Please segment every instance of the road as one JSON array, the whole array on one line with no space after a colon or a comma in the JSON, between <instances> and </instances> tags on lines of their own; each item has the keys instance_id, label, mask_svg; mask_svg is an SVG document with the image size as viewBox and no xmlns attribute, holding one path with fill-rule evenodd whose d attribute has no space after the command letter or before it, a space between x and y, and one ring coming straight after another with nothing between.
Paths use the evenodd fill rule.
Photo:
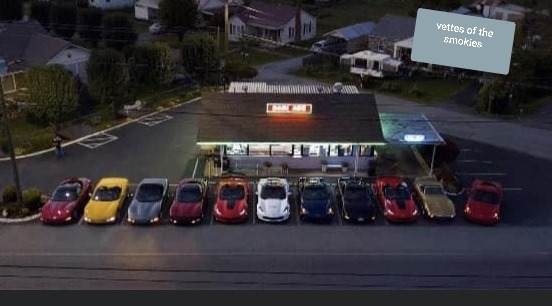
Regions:
<instances>
[{"instance_id":1,"label":"road","mask_svg":"<svg viewBox=\"0 0 552 306\"><path fill-rule=\"evenodd\" d=\"M481 228L389 226L385 227L341 226L230 226L220 225L179 228L171 226L160 226L149 228L121 225L104 227L75 225L63 227L51 227L38 224L29 224L18 226L0 226L0 242L3 247L0 253L0 289L189 289L306 289L384 288L552 288L551 229Z\"/></svg>"}]
</instances>

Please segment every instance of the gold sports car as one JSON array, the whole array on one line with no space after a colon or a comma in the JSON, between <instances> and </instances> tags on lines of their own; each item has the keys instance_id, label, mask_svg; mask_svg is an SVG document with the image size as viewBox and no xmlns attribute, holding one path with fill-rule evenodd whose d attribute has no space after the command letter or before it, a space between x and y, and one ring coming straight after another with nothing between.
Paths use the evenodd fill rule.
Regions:
<instances>
[{"instance_id":1,"label":"gold sports car","mask_svg":"<svg viewBox=\"0 0 552 306\"><path fill-rule=\"evenodd\" d=\"M125 200L128 196L129 190L129 182L127 178L109 177L111 178L102 178L97 184L93 194L85 208L84 213L84 221L88 223L99 224L113 223L117 221L121 209Z\"/></svg>"},{"instance_id":2,"label":"gold sports car","mask_svg":"<svg viewBox=\"0 0 552 306\"><path fill-rule=\"evenodd\" d=\"M441 183L432 177L419 177L414 180L413 185L423 210L426 215L431 219L452 219L455 217L456 213L454 204L445 194Z\"/></svg>"}]
</instances>

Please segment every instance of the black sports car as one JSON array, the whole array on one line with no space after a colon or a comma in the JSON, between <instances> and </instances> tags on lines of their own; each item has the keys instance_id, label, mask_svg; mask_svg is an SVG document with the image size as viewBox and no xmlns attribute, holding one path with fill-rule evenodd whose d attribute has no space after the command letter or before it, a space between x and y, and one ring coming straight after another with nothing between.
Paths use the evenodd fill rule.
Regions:
<instances>
[{"instance_id":1,"label":"black sports car","mask_svg":"<svg viewBox=\"0 0 552 306\"><path fill-rule=\"evenodd\" d=\"M338 179L337 192L338 202L342 209L342 217L346 222L355 223L360 223L373 222L376 217L376 208L371 195L371 189L370 184L360 178L351 178L346 177Z\"/></svg>"}]
</instances>

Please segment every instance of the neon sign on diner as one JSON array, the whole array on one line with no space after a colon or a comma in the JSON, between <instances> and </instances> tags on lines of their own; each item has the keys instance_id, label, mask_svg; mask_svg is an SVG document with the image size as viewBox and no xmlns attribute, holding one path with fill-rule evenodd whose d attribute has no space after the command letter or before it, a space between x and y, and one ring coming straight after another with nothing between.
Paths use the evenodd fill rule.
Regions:
<instances>
[{"instance_id":1,"label":"neon sign on diner","mask_svg":"<svg viewBox=\"0 0 552 306\"><path fill-rule=\"evenodd\" d=\"M312 114L312 104L300 103L267 103L267 108L266 110L267 114Z\"/></svg>"}]
</instances>

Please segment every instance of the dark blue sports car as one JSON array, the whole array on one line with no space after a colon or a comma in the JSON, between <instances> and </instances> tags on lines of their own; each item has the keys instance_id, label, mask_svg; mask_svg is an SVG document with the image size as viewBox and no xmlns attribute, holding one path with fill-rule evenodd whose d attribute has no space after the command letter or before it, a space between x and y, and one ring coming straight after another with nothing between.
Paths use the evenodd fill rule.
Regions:
<instances>
[{"instance_id":1,"label":"dark blue sports car","mask_svg":"<svg viewBox=\"0 0 552 306\"><path fill-rule=\"evenodd\" d=\"M299 208L299 213L302 220L325 222L331 222L335 213L335 209L332 205L332 196L329 184L321 178L307 178L301 177L298 182Z\"/></svg>"}]
</instances>

